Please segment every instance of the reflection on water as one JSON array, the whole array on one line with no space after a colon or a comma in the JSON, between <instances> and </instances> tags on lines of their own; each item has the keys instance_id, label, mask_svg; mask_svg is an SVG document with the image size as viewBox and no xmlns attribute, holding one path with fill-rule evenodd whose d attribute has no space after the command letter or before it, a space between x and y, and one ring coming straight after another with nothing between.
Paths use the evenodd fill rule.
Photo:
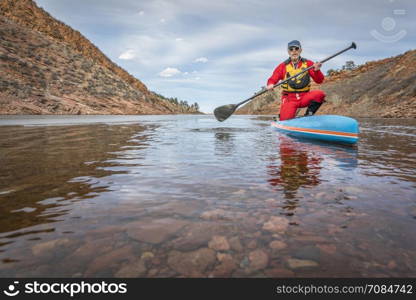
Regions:
<instances>
[{"instance_id":1,"label":"reflection on water","mask_svg":"<svg viewBox=\"0 0 416 300\"><path fill-rule=\"evenodd\" d=\"M296 191L302 186L306 187L311 186L317 186L320 182L319 175L321 167L319 163L323 160L319 155L314 152L308 152L308 150L302 143L283 135L278 138L280 139L278 156L273 159L272 163L269 167L269 173L272 177L268 180L271 185L280 189L282 188L287 199L292 199L296 197Z\"/></svg>"},{"instance_id":2,"label":"reflection on water","mask_svg":"<svg viewBox=\"0 0 416 300\"><path fill-rule=\"evenodd\" d=\"M319 185L324 179L321 174L322 162L325 158L335 160L338 168L342 170L351 171L357 166L357 148L320 142L289 137L285 135L278 135L278 151L275 156L271 158L270 164L267 166L270 177L268 181L273 188L277 191L282 191L286 199L284 208L287 210L286 215L291 216L295 213L299 203L297 192L300 188L310 188Z\"/></svg>"},{"instance_id":3,"label":"reflection on water","mask_svg":"<svg viewBox=\"0 0 416 300\"><path fill-rule=\"evenodd\" d=\"M109 190L109 186L100 184L96 179L114 174L123 174L127 172L110 160L118 156L115 152L127 147L139 147L137 141L129 141L130 137L143 131L144 127L138 125L128 126L88 125L90 126L46 127L7 127L2 133L0 145L1 150L2 164L0 176L1 206L0 232L9 232L35 225L56 222L60 216L67 213L66 207L72 202L90 198ZM141 145L145 145L146 136L141 136ZM119 170L109 170L113 166Z\"/></svg>"},{"instance_id":4,"label":"reflection on water","mask_svg":"<svg viewBox=\"0 0 416 300\"><path fill-rule=\"evenodd\" d=\"M242 277L345 276L400 277L415 276L416 183L416 129L414 120L361 120L361 137L357 147L340 146L291 138L270 130L269 118L236 116L224 123L216 122L212 116L67 116L63 117L16 117L0 120L0 277L58 277Z\"/></svg>"},{"instance_id":5,"label":"reflection on water","mask_svg":"<svg viewBox=\"0 0 416 300\"><path fill-rule=\"evenodd\" d=\"M217 155L221 157L224 156L231 155L235 147L234 146L233 137L234 139L233 133L225 132L216 132L215 135L215 150Z\"/></svg>"}]
</instances>

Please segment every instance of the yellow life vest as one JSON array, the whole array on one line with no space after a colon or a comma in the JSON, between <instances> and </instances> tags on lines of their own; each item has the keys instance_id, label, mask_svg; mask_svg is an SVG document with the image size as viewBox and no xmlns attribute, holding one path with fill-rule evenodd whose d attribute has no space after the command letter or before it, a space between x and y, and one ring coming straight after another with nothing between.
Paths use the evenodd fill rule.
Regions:
<instances>
[{"instance_id":1,"label":"yellow life vest","mask_svg":"<svg viewBox=\"0 0 416 300\"><path fill-rule=\"evenodd\" d=\"M310 90L311 82L309 73L306 72L290 80L286 83L281 85L284 92L307 92ZM286 67L286 72L284 80L299 73L308 67L306 59L301 58L301 65L299 68L295 68L291 62L289 57L289 59L285 61Z\"/></svg>"}]
</instances>

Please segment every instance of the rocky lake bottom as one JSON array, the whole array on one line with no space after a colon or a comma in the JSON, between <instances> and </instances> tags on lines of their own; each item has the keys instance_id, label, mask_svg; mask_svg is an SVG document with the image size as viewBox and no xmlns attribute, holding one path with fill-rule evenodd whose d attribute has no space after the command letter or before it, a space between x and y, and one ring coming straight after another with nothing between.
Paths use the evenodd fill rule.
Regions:
<instances>
[{"instance_id":1,"label":"rocky lake bottom","mask_svg":"<svg viewBox=\"0 0 416 300\"><path fill-rule=\"evenodd\" d=\"M263 116L233 116L221 124L211 116L0 116L0 277L416 277L416 119L360 119L360 142L354 147L296 139L274 132L270 127L270 118Z\"/></svg>"}]
</instances>

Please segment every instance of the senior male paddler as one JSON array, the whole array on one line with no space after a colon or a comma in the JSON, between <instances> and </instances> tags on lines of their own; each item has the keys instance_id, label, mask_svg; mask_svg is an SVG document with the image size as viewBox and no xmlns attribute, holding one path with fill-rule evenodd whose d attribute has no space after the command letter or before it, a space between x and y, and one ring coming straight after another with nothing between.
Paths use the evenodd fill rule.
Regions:
<instances>
[{"instance_id":1,"label":"senior male paddler","mask_svg":"<svg viewBox=\"0 0 416 300\"><path fill-rule=\"evenodd\" d=\"M296 40L294 40L288 43L288 50L289 58L276 67L272 75L267 82L267 89L272 89L280 80L284 80L299 73L309 67L314 66L311 69L281 85L282 89L281 100L280 113L279 117L281 121L294 118L298 108L308 107L307 108L305 115L314 115L321 105L325 100L325 93L320 90L310 90L311 84L311 77L318 85L324 81L324 75L320 70L322 63L318 62L314 63L313 61L301 57L302 50L300 42Z\"/></svg>"}]
</instances>

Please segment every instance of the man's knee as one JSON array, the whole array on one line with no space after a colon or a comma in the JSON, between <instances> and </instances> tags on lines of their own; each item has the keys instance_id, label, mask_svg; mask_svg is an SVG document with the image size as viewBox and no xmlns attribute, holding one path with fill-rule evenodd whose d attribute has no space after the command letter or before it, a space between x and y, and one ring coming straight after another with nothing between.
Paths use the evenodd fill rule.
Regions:
<instances>
[{"instance_id":1,"label":"man's knee","mask_svg":"<svg viewBox=\"0 0 416 300\"><path fill-rule=\"evenodd\" d=\"M318 102L324 102L325 100L326 95L324 91L320 90L315 90L313 91L314 95L313 100L317 101Z\"/></svg>"}]
</instances>

